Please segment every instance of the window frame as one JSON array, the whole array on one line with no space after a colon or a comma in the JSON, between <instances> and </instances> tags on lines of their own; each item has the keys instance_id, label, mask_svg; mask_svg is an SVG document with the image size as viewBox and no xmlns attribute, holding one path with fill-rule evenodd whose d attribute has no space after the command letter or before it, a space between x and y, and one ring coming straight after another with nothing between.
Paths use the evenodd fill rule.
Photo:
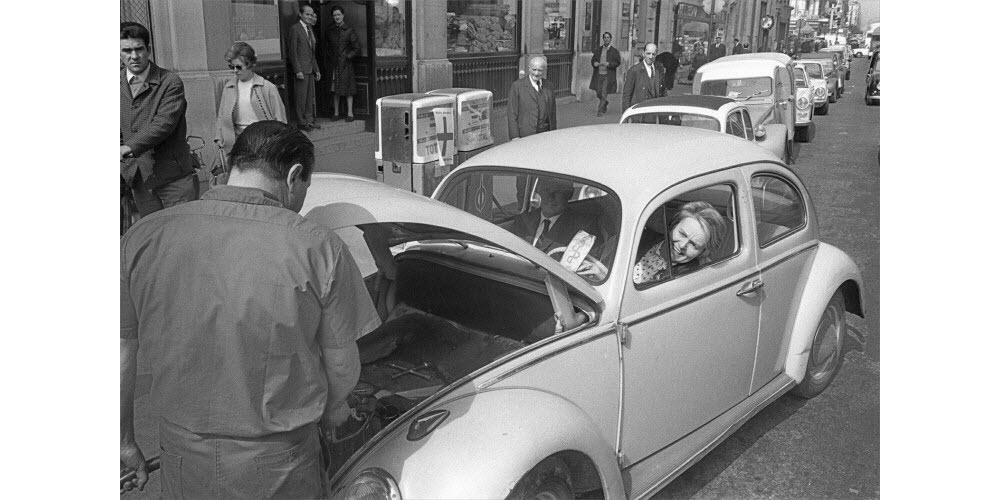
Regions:
<instances>
[{"instance_id":1,"label":"window frame","mask_svg":"<svg viewBox=\"0 0 1000 500\"><path fill-rule=\"evenodd\" d=\"M750 177L748 183L751 209L753 213L754 221L755 237L758 249L764 249L786 238L803 230L808 226L809 216L810 216L808 206L802 192L798 189L797 185L786 177L777 173L769 171L755 172ZM772 236L767 242L761 241L758 224L765 221L760 220L754 196L754 181L761 177L770 177L778 180L789 186L799 201L799 205L801 208L801 220L800 224L788 228L788 230L776 236Z\"/></svg>"}]
</instances>

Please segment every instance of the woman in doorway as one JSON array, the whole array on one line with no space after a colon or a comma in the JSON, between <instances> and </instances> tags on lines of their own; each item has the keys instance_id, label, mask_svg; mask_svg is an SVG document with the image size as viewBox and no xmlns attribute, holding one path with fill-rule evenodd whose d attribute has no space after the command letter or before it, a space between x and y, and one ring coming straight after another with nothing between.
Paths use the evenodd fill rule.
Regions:
<instances>
[{"instance_id":1,"label":"woman in doorway","mask_svg":"<svg viewBox=\"0 0 1000 500\"><path fill-rule=\"evenodd\" d=\"M276 86L253 71L257 61L254 49L246 42L235 42L225 54L229 69L233 72L234 78L226 82L222 91L216 124L215 144L227 151L233 146L236 138L246 127L255 122L263 120L276 120L287 123L285 108Z\"/></svg>"},{"instance_id":2,"label":"woman in doorway","mask_svg":"<svg viewBox=\"0 0 1000 500\"><path fill-rule=\"evenodd\" d=\"M333 119L337 120L340 116L340 96L346 96L346 121L350 122L354 120L353 107L353 98L356 92L356 85L352 61L360 50L360 43L356 31L345 24L343 7L333 6L332 13L334 23L325 34L325 38L327 58L327 68L332 72L331 85L331 91L333 95Z\"/></svg>"}]
</instances>

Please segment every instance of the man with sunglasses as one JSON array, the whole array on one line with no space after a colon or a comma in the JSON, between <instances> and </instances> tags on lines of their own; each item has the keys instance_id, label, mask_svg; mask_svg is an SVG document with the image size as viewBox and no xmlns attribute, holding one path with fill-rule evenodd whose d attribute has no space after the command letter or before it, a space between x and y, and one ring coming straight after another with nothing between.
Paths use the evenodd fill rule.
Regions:
<instances>
[{"instance_id":1,"label":"man with sunglasses","mask_svg":"<svg viewBox=\"0 0 1000 500\"><path fill-rule=\"evenodd\" d=\"M120 74L120 107L121 175L123 180L132 190L137 209L142 217L159 210L196 199L198 190L189 147L186 141L186 102L183 83L179 76L158 66L150 61L150 33L142 24L124 21L120 26L121 67Z\"/></svg>"}]
</instances>

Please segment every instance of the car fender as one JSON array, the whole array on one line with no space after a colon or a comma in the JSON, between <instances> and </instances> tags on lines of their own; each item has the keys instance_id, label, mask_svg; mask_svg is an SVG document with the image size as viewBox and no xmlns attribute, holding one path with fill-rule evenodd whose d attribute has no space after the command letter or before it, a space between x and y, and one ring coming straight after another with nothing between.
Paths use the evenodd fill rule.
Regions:
<instances>
[{"instance_id":1,"label":"car fender","mask_svg":"<svg viewBox=\"0 0 1000 500\"><path fill-rule=\"evenodd\" d=\"M860 272L855 262L843 251L829 244L820 242L816 255L812 262L796 313L784 371L798 383L803 380L813 339L823 311L836 291L846 284L850 287L857 287L845 290L845 298L849 311L864 317L864 289Z\"/></svg>"},{"instance_id":2,"label":"car fender","mask_svg":"<svg viewBox=\"0 0 1000 500\"><path fill-rule=\"evenodd\" d=\"M785 158L787 128L784 124L778 123L769 123L764 125L765 135L765 139L756 143L769 151L779 158Z\"/></svg>"},{"instance_id":3,"label":"car fender","mask_svg":"<svg viewBox=\"0 0 1000 500\"><path fill-rule=\"evenodd\" d=\"M410 425L401 426L354 466L344 478L348 482L364 468L381 467L395 477L403 498L431 498L442 499L505 498L524 475L545 458L560 452L573 451L586 455L593 463L601 479L606 498L625 498L625 493L614 444L603 441L594 423L580 408L558 395L533 388L514 387L490 389L461 396L427 408L421 415L436 410L448 410L449 416L424 439L410 441L405 437Z\"/></svg>"}]
</instances>

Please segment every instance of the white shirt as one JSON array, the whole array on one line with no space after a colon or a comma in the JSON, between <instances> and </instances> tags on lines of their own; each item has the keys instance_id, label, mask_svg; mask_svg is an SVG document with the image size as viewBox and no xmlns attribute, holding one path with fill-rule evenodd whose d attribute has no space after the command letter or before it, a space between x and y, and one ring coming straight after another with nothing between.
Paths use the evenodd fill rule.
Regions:
<instances>
[{"instance_id":1,"label":"white shirt","mask_svg":"<svg viewBox=\"0 0 1000 500\"><path fill-rule=\"evenodd\" d=\"M235 132L241 132L244 128L257 121L256 115L251 104L251 92L253 85L252 79L245 82L237 80L237 87L238 95L234 117Z\"/></svg>"},{"instance_id":2,"label":"white shirt","mask_svg":"<svg viewBox=\"0 0 1000 500\"><path fill-rule=\"evenodd\" d=\"M127 73L127 80L130 85L135 77L139 77L142 79L139 81L146 81L149 72L152 65L147 65L146 69L142 73L138 74L134 74L126 67Z\"/></svg>"},{"instance_id":3,"label":"white shirt","mask_svg":"<svg viewBox=\"0 0 1000 500\"><path fill-rule=\"evenodd\" d=\"M549 219L549 231L553 227L556 222L561 215L561 214L553 216L546 218L539 211L539 218L540 218L538 227L536 230L532 245L537 245L539 239L540 239L542 232L544 228L544 221Z\"/></svg>"},{"instance_id":4,"label":"white shirt","mask_svg":"<svg viewBox=\"0 0 1000 500\"><path fill-rule=\"evenodd\" d=\"M529 77L529 79L535 89L535 90L540 92L540 79L539 81L535 81L533 78Z\"/></svg>"},{"instance_id":5,"label":"white shirt","mask_svg":"<svg viewBox=\"0 0 1000 500\"><path fill-rule=\"evenodd\" d=\"M647 65L644 60L643 62L644 66L646 69L647 74L651 79L653 76L653 66L651 65Z\"/></svg>"}]
</instances>

